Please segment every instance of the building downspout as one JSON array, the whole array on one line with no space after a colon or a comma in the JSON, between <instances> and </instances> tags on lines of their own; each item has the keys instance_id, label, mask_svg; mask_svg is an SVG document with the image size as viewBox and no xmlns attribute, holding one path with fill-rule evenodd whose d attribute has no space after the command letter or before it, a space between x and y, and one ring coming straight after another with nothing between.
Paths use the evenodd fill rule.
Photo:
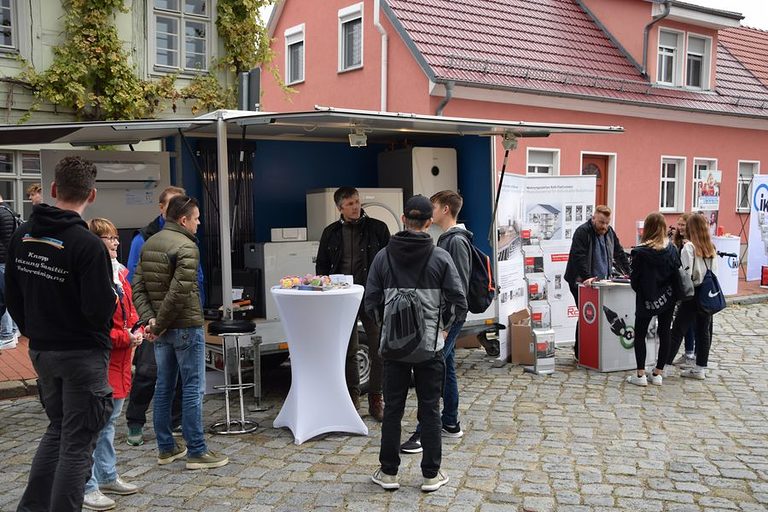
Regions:
<instances>
[{"instance_id":1,"label":"building downspout","mask_svg":"<svg viewBox=\"0 0 768 512\"><path fill-rule=\"evenodd\" d=\"M445 108L451 99L453 94L453 90L455 83L454 81L448 81L444 83L446 91L445 98L441 102L437 108L435 114L437 116L442 116Z\"/></svg>"},{"instance_id":2,"label":"building downspout","mask_svg":"<svg viewBox=\"0 0 768 512\"><path fill-rule=\"evenodd\" d=\"M665 0L663 3L664 7L664 11L659 15L653 18L644 28L643 53L642 75L646 78L648 78L648 74L647 70L648 66L647 59L648 61L648 52L649 36L651 27L666 17L670 14L671 5L670 0Z\"/></svg>"},{"instance_id":3,"label":"building downspout","mask_svg":"<svg viewBox=\"0 0 768 512\"><path fill-rule=\"evenodd\" d=\"M388 35L384 27L380 22L380 0L374 0L374 5L373 22L381 36L381 67L380 88L381 92L380 105L380 111L386 112L388 107L388 89L387 85L388 71Z\"/></svg>"}]
</instances>

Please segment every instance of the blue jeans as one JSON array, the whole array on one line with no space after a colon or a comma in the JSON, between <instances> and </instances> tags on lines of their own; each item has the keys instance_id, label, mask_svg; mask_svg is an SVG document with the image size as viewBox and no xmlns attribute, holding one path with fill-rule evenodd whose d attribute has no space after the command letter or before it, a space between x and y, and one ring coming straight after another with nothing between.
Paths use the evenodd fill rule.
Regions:
<instances>
[{"instance_id":1,"label":"blue jeans","mask_svg":"<svg viewBox=\"0 0 768 512\"><path fill-rule=\"evenodd\" d=\"M100 431L93 454L93 464L91 476L86 484L85 493L89 493L99 489L99 484L107 484L113 482L117 479L118 475L116 468L116 455L114 446L115 426L116 421L120 416L125 399L113 399L113 410L112 414L104 428Z\"/></svg>"},{"instance_id":2,"label":"blue jeans","mask_svg":"<svg viewBox=\"0 0 768 512\"><path fill-rule=\"evenodd\" d=\"M455 366L455 343L465 322L455 322L449 331L445 341L443 351L445 366L444 384L442 393L443 405L443 409L441 419L443 426L455 426L459 424L458 417L459 394ZM416 426L416 432L421 433L421 424Z\"/></svg>"},{"instance_id":3,"label":"blue jeans","mask_svg":"<svg viewBox=\"0 0 768 512\"><path fill-rule=\"evenodd\" d=\"M4 279L6 263L0 263L0 340L8 340L18 333L18 328L6 308L4 292Z\"/></svg>"},{"instance_id":4,"label":"blue jeans","mask_svg":"<svg viewBox=\"0 0 768 512\"><path fill-rule=\"evenodd\" d=\"M183 434L190 456L199 456L207 452L204 436L202 412L202 402L205 386L204 337L202 327L169 329L154 342L157 376L153 409L153 421L159 452L171 452L175 445L172 433L171 411L178 374L181 373L182 391L182 426Z\"/></svg>"}]
</instances>

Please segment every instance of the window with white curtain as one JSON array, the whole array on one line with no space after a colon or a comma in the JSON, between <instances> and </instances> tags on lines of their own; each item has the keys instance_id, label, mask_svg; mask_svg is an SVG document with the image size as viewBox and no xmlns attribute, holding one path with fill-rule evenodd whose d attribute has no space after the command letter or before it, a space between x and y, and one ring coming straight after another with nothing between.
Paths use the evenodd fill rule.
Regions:
<instances>
[{"instance_id":1,"label":"window with white curtain","mask_svg":"<svg viewBox=\"0 0 768 512\"><path fill-rule=\"evenodd\" d=\"M710 39L689 34L687 47L686 70L686 86L694 88L699 88L706 89L709 85L709 68L711 48Z\"/></svg>"},{"instance_id":2,"label":"window with white curtain","mask_svg":"<svg viewBox=\"0 0 768 512\"><path fill-rule=\"evenodd\" d=\"M304 81L305 63L305 25L301 24L290 28L285 31L285 53L286 57L285 72L285 77L286 85L296 84Z\"/></svg>"},{"instance_id":3,"label":"window with white curtain","mask_svg":"<svg viewBox=\"0 0 768 512\"><path fill-rule=\"evenodd\" d=\"M675 212L681 211L683 206L684 190L685 159L666 157L662 158L661 169L660 192L660 200L659 207L661 211Z\"/></svg>"},{"instance_id":4,"label":"window with white curtain","mask_svg":"<svg viewBox=\"0 0 768 512\"><path fill-rule=\"evenodd\" d=\"M527 175L555 175L559 174L559 150L537 149L529 148L527 154Z\"/></svg>"},{"instance_id":5,"label":"window with white curtain","mask_svg":"<svg viewBox=\"0 0 768 512\"><path fill-rule=\"evenodd\" d=\"M662 84L675 85L677 81L677 71L680 40L678 33L664 30L661 30L659 36L657 82Z\"/></svg>"}]
</instances>

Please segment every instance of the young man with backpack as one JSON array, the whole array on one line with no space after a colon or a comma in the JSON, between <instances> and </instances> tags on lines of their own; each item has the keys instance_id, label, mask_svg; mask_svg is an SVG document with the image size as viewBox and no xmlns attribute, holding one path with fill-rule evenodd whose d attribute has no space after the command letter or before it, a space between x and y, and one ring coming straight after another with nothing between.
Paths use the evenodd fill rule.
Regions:
<instances>
[{"instance_id":1,"label":"young man with backpack","mask_svg":"<svg viewBox=\"0 0 768 512\"><path fill-rule=\"evenodd\" d=\"M454 191L446 190L434 194L430 199L433 206L432 222L440 227L443 231L438 240L437 246L446 250L449 254L458 272L463 291L467 293L472 266L472 247L471 242L473 234L467 230L464 225L456 222L463 203L462 197ZM463 434L458 417L458 386L455 368L455 344L464 323L463 319L453 323L445 338L443 353L445 364L445 374L443 391L442 431L444 437L461 438ZM416 431L401 447L402 453L422 453L421 436L421 425L417 425Z\"/></svg>"},{"instance_id":2,"label":"young man with backpack","mask_svg":"<svg viewBox=\"0 0 768 512\"><path fill-rule=\"evenodd\" d=\"M449 478L441 469L441 434L440 401L445 374L443 330L450 329L455 322L463 322L466 316L467 304L463 285L449 253L440 247L435 248L427 231L432 222L433 208L430 200L418 194L406 202L402 219L405 230L394 235L387 246L376 255L369 271L364 301L366 311L381 323L380 351L384 366L384 412L379 460L382 466L371 475L373 482L388 490L399 489L397 474L400 462L401 421L413 372L418 403L418 416L421 421L421 440L423 447L421 467L423 478L421 490L425 492L435 491L448 482Z\"/></svg>"}]
</instances>

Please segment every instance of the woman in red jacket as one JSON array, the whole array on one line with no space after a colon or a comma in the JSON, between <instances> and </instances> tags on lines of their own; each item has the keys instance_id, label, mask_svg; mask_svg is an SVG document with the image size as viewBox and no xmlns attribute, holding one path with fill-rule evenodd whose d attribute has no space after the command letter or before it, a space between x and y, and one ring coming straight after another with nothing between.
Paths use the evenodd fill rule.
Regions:
<instances>
[{"instance_id":1,"label":"woman in red jacket","mask_svg":"<svg viewBox=\"0 0 768 512\"><path fill-rule=\"evenodd\" d=\"M86 485L83 508L90 510L108 510L115 507L116 502L102 493L129 495L138 492L138 487L122 480L116 471L116 456L114 446L115 422L120 415L123 404L130 391L131 383L131 370L134 348L143 342L143 332L140 328L133 332L133 328L139 320L132 301L132 291L127 278L128 270L117 261L118 233L113 223L104 218L95 218L88 222L89 230L101 238L109 252L112 263L114 286L119 299L114 315L110 336L112 344L109 365L109 382L113 390L114 411L109 421L99 434L93 456L92 476Z\"/></svg>"}]
</instances>

